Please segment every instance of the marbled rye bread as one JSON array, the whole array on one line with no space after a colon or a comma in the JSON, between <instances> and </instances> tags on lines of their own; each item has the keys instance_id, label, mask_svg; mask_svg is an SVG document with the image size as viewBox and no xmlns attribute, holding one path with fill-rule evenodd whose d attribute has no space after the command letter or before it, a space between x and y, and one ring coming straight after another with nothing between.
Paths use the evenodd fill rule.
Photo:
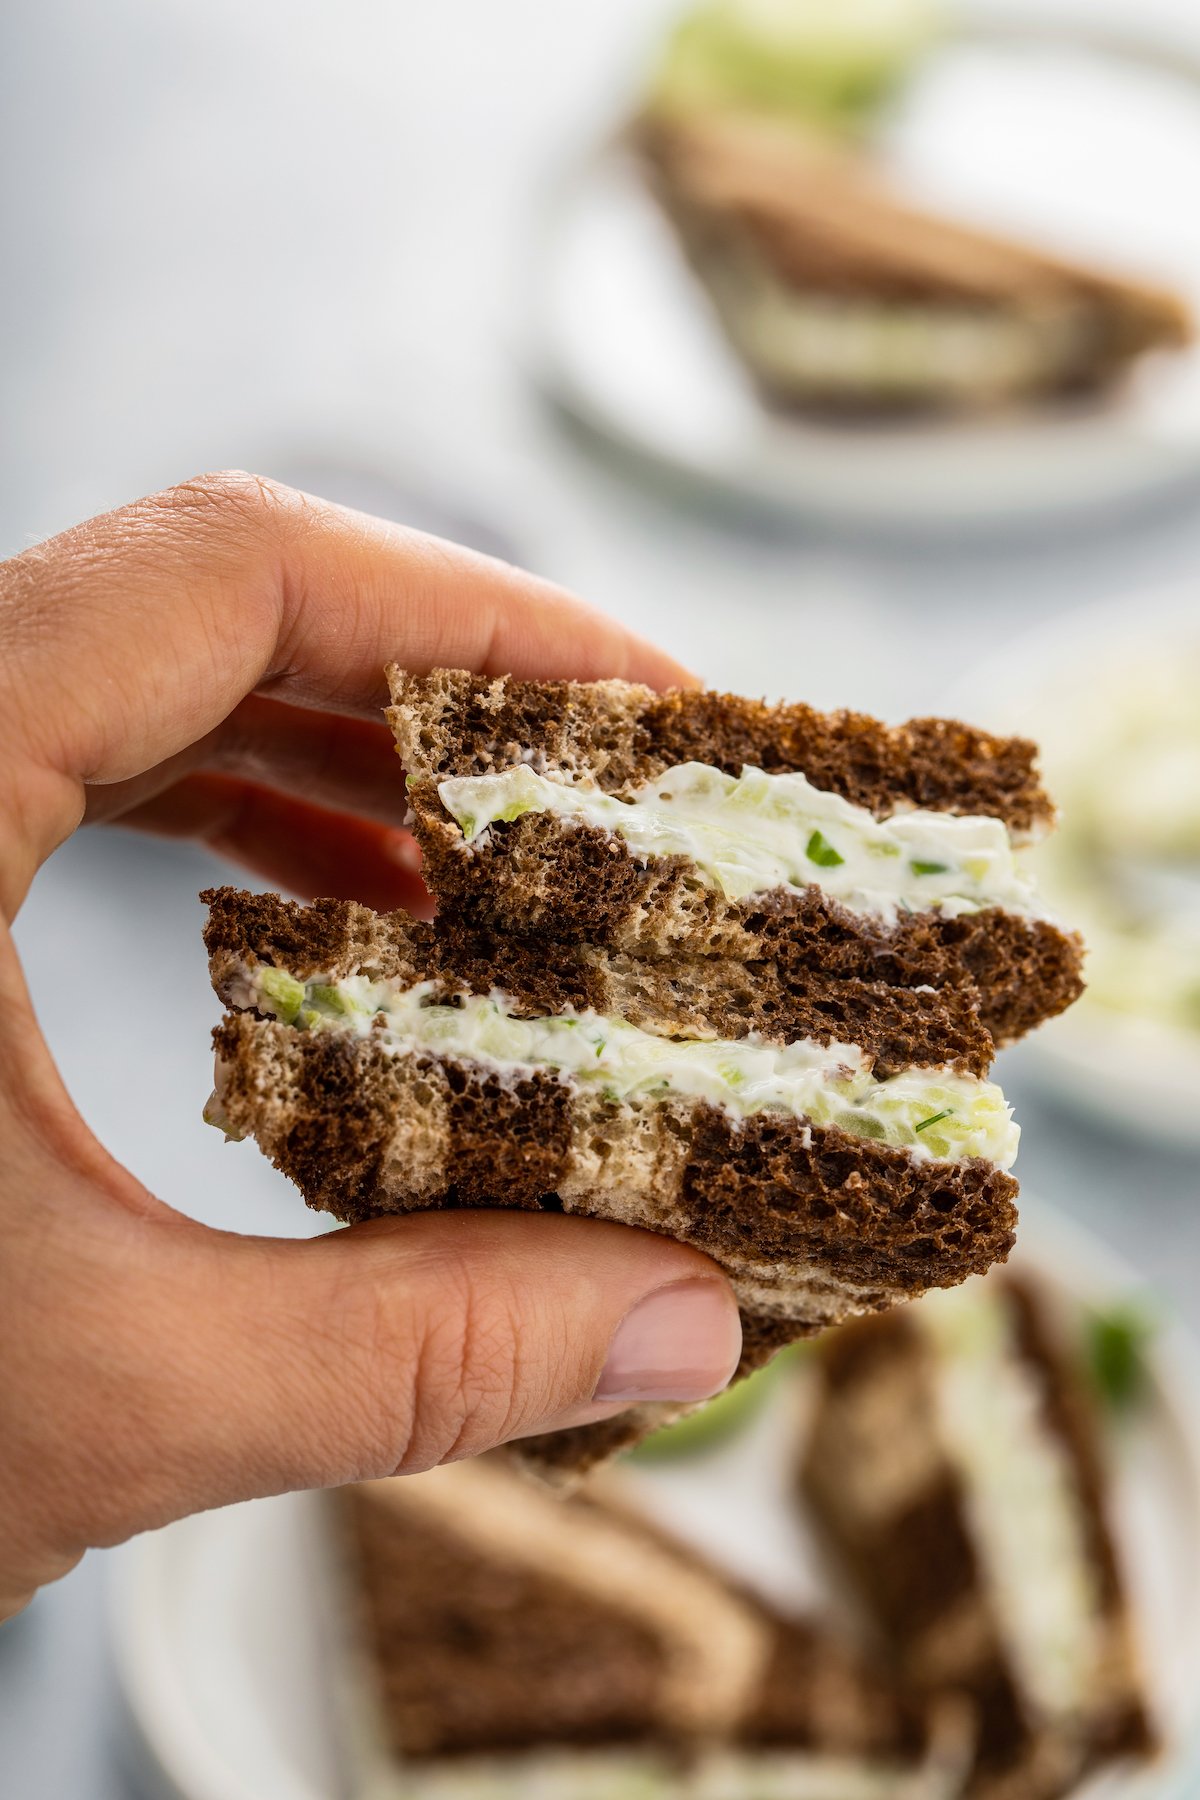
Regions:
<instances>
[{"instance_id":1,"label":"marbled rye bread","mask_svg":"<svg viewBox=\"0 0 1200 1800\"><path fill-rule=\"evenodd\" d=\"M1038 1288L1007 1273L986 1288L1008 1311L1014 1351L1036 1406L1031 1422L1058 1445L1070 1474L1072 1503L1095 1594L1096 1665L1080 1715L1055 1721L1037 1705L1006 1627L1006 1607L988 1574L977 1523L986 1512L950 1448L936 1387L936 1358L918 1324L919 1313L860 1320L823 1342L814 1361L818 1393L799 1475L807 1506L912 1690L966 1696L979 1719L970 1800L1059 1800L1088 1771L1113 1758L1145 1755L1155 1744L1134 1646L1128 1601L1108 1518L1109 1495L1094 1400Z\"/></svg>"},{"instance_id":2,"label":"marbled rye bread","mask_svg":"<svg viewBox=\"0 0 1200 1800\"><path fill-rule=\"evenodd\" d=\"M617 1103L544 1069L514 1077L467 1060L387 1051L369 1036L302 1030L257 1013L238 993L244 970L264 963L301 976L364 973L439 984L446 993L503 990L537 1014L586 1003L622 1010L662 1036L692 1028L707 1007L728 1020L730 1034L843 1039L846 1010L821 1011L823 989L793 990L768 971L752 989L757 1003L738 1011L748 974L736 965L703 958L673 977L666 962L649 985L622 960L561 949L551 957L522 946L449 935L400 917L380 918L350 903L322 902L310 908L226 889L210 892L207 937L216 989L232 1008L214 1034L223 1114L230 1130L251 1136L315 1207L348 1221L432 1207L509 1207L573 1213L625 1222L696 1245L726 1269L740 1302L745 1336L743 1374L792 1339L937 1286L951 1285L1005 1257L1014 1239L1016 1183L982 1157L953 1162L914 1158L900 1148L769 1110L737 1120L721 1108L686 1094ZM958 990L907 993L904 1005L856 989L853 1042L877 1056L883 1068L956 1063L967 1074L985 1070L990 1047L968 997ZM578 1470L661 1422L663 1410L642 1407L598 1426L526 1443L522 1450L544 1466Z\"/></svg>"},{"instance_id":3,"label":"marbled rye bread","mask_svg":"<svg viewBox=\"0 0 1200 1800\"><path fill-rule=\"evenodd\" d=\"M454 920L527 938L590 943L647 959L677 955L723 957L901 988L970 986L978 995L981 1018L998 1045L1015 1039L1072 1003L1082 989L1079 938L1044 919L993 909L951 917L932 911L905 913L892 924L847 908L815 884L732 900L704 881L685 856L639 858L613 833L537 811L496 825L470 847L437 792L446 777L481 775L530 763L546 772L590 776L604 792L622 799L672 765L694 759L736 776L745 764L773 773L800 770L814 785L883 817L902 807L999 818L1018 842L1051 824L1054 810L1037 777L1034 745L945 720L923 719L892 728L855 713L821 714L802 704L773 707L740 697L680 691L662 694L621 682L592 683L493 681L456 670L415 678L393 667L391 718L428 885Z\"/></svg>"}]
</instances>

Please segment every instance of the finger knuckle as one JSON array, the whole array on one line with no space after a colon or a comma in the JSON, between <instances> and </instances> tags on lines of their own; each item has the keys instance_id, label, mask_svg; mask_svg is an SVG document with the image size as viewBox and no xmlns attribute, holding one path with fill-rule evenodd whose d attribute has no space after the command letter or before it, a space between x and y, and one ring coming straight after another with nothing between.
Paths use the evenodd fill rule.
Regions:
<instances>
[{"instance_id":1,"label":"finger knuckle","mask_svg":"<svg viewBox=\"0 0 1200 1800\"><path fill-rule=\"evenodd\" d=\"M231 523L258 529L283 526L294 509L295 497L290 489L265 477L239 469L226 469L202 473L170 488L161 496L162 502L174 513L209 524Z\"/></svg>"},{"instance_id":2,"label":"finger knuckle","mask_svg":"<svg viewBox=\"0 0 1200 1800\"><path fill-rule=\"evenodd\" d=\"M512 1298L465 1275L458 1275L423 1317L410 1370L411 1394L408 1438L398 1466L406 1471L428 1467L485 1449L509 1436L528 1371L522 1349L523 1326Z\"/></svg>"}]
</instances>

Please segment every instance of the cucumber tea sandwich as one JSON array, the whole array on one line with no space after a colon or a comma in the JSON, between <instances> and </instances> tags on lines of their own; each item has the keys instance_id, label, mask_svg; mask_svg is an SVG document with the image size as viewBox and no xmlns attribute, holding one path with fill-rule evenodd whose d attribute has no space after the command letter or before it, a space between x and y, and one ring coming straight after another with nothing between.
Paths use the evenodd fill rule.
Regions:
<instances>
[{"instance_id":1,"label":"cucumber tea sandwich","mask_svg":"<svg viewBox=\"0 0 1200 1800\"><path fill-rule=\"evenodd\" d=\"M210 891L206 939L214 984L228 1011L216 1032L217 1078L210 1116L232 1136L252 1136L312 1205L351 1222L386 1212L461 1206L544 1208L630 1223L697 1246L732 1280L744 1322L743 1374L793 1339L986 1269L1014 1242L1016 1125L988 1072L995 1048L1071 1002L1079 990L1080 943L1044 915L1013 851L1052 819L1029 744L930 719L891 729L865 718L688 691L659 695L631 685L492 681L455 671L414 678L394 669L392 721L438 920L430 925L337 900L300 905L228 889ZM602 1423L520 1445L545 1470L578 1471L661 1423L669 1408L643 1405Z\"/></svg>"}]
</instances>

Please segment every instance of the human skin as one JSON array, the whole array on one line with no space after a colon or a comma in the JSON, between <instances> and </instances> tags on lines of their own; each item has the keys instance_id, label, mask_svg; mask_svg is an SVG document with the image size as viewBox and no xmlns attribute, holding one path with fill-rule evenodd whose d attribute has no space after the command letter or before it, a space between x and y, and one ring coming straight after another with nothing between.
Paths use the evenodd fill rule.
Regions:
<instances>
[{"instance_id":1,"label":"human skin","mask_svg":"<svg viewBox=\"0 0 1200 1800\"><path fill-rule=\"evenodd\" d=\"M9 929L39 865L84 821L197 840L286 890L428 912L414 845L401 828L404 791L382 715L386 661L419 671L446 665L530 677L627 677L661 687L690 679L672 660L546 583L490 559L240 473L205 476L86 523L0 566L0 1439L0 1619L85 1553L196 1510L276 1492L425 1469L530 1434L607 1415L632 1398L700 1399L726 1385L740 1353L738 1313L726 1281L700 1253L651 1234L556 1214L446 1213L383 1219L303 1242L217 1232L178 1213L109 1156L74 1108L39 1031Z\"/></svg>"}]
</instances>

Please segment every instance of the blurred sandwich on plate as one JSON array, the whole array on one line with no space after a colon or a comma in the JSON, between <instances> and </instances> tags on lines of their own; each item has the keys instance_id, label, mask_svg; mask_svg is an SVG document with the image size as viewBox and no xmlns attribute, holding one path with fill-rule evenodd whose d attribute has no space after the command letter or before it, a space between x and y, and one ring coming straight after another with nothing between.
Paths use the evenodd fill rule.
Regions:
<instances>
[{"instance_id":1,"label":"blurred sandwich on plate","mask_svg":"<svg viewBox=\"0 0 1200 1800\"><path fill-rule=\"evenodd\" d=\"M871 121L938 38L928 7L893 0L705 0L678 26L633 133L648 174L731 343L767 399L782 405L855 410L978 409L1103 390L1147 352L1184 348L1193 330L1187 302L1166 289L1122 272L1122 246L1113 245L1113 269L1093 268L909 200L876 154L868 134Z\"/></svg>"},{"instance_id":2,"label":"blurred sandwich on plate","mask_svg":"<svg viewBox=\"0 0 1200 1800\"><path fill-rule=\"evenodd\" d=\"M546 213L541 254L532 259L527 329L529 364L560 407L641 468L752 509L923 538L1072 517L1193 486L1200 471L1200 240L1188 227L1200 178L1200 54L1130 20L1123 29L1079 6L993 11L926 0L694 0L641 55L642 76L612 101L618 127L566 172Z\"/></svg>"},{"instance_id":3,"label":"blurred sandwich on plate","mask_svg":"<svg viewBox=\"0 0 1200 1800\"><path fill-rule=\"evenodd\" d=\"M618 1476L598 1477L585 1493L564 1499L530 1482L510 1462L493 1458L351 1489L337 1500L360 1621L360 1661L348 1693L347 1744L356 1800L530 1800L742 1800L947 1800L959 1791L966 1743L960 1708L912 1698L820 1624L788 1617L730 1579L641 1511Z\"/></svg>"},{"instance_id":4,"label":"blurred sandwich on plate","mask_svg":"<svg viewBox=\"0 0 1200 1800\"><path fill-rule=\"evenodd\" d=\"M1102 1422L1075 1333L1069 1334L1037 1284L1026 1277L994 1276L951 1295L938 1293L885 1321L862 1321L824 1339L814 1360L820 1390L800 1469L804 1499L865 1615L889 1648L899 1680L927 1698L957 1694L969 1702L976 1725L975 1765L966 1792L985 1800L1054 1800L1105 1762L1147 1758L1155 1746L1129 1602L1112 1531Z\"/></svg>"},{"instance_id":5,"label":"blurred sandwich on plate","mask_svg":"<svg viewBox=\"0 0 1200 1800\"><path fill-rule=\"evenodd\" d=\"M1200 1143L1200 708L1200 638L1193 588L1176 594L1123 596L1113 605L1091 608L1016 638L1006 651L956 685L955 698L1010 729L1037 731L1060 811L1056 832L1025 855L1051 910L1079 923L1086 947L1084 994L1070 1023L1055 1021L1028 1060L1057 1094L1113 1130L1165 1147L1193 1148Z\"/></svg>"}]
</instances>

